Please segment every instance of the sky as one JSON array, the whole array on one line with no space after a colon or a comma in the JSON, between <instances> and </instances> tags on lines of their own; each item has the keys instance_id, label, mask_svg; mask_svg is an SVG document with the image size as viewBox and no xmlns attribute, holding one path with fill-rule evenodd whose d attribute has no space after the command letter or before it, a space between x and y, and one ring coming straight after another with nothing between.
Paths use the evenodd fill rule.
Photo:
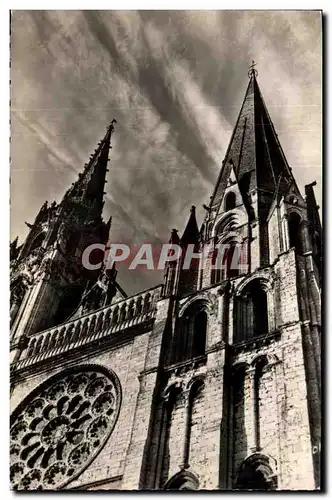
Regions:
<instances>
[{"instance_id":1,"label":"sky","mask_svg":"<svg viewBox=\"0 0 332 500\"><path fill-rule=\"evenodd\" d=\"M25 221L32 223L43 201L59 201L89 159L113 117L117 120L110 157L110 171L107 178L104 217L113 216L111 240L136 245L146 241L156 245L167 242L172 228L183 231L191 205L196 205L198 221L202 221L204 214L203 203L208 204L248 85L248 69L253 59L257 64L259 85L289 164L303 194L305 184L317 180L315 191L318 204L322 206L322 105L322 50L321 15L316 11L13 11L11 22L11 239L17 236L23 241L28 231ZM162 272L138 270L119 274L119 282L129 295L162 281Z\"/></svg>"}]
</instances>

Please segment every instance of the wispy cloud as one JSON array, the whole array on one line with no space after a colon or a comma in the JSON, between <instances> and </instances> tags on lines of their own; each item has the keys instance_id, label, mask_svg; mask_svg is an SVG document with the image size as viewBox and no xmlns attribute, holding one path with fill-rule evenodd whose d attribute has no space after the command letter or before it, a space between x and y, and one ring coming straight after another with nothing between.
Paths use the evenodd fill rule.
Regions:
<instances>
[{"instance_id":1,"label":"wispy cloud","mask_svg":"<svg viewBox=\"0 0 332 500\"><path fill-rule=\"evenodd\" d=\"M321 188L321 38L319 12L163 11L14 11L12 18L12 87L11 91L12 121L11 227L13 236L25 237L24 219L32 220L45 199L59 199L85 163L113 117L118 121L113 143L105 204L105 218L113 214L112 237L136 243L143 240L157 243L167 240L172 227L183 230L191 204L198 205L198 216L202 216L201 204L208 202L241 105L247 83L246 74L252 58L258 62L260 86L289 162L301 188L315 178ZM121 283L133 292L161 278L157 274L133 274L120 277Z\"/></svg>"}]
</instances>

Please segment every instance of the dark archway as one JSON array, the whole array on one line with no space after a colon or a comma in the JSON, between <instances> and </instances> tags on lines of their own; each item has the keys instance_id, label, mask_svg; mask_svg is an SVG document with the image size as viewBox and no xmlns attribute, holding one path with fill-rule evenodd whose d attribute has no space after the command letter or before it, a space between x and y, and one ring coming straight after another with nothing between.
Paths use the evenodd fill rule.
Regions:
<instances>
[{"instance_id":1,"label":"dark archway","mask_svg":"<svg viewBox=\"0 0 332 500\"><path fill-rule=\"evenodd\" d=\"M199 489L199 481L196 475L189 471L181 471L167 481L164 487L165 490L175 490L177 491L182 490L186 490L195 491Z\"/></svg>"},{"instance_id":2,"label":"dark archway","mask_svg":"<svg viewBox=\"0 0 332 500\"><path fill-rule=\"evenodd\" d=\"M289 214L288 223L290 248L294 247L297 254L298 253L302 253L303 249L302 248L301 225L301 219L300 215L294 212L293 212Z\"/></svg>"},{"instance_id":3,"label":"dark archway","mask_svg":"<svg viewBox=\"0 0 332 500\"><path fill-rule=\"evenodd\" d=\"M225 200L225 211L228 211L234 209L236 205L236 196L234 192L230 192L226 195Z\"/></svg>"},{"instance_id":4,"label":"dark archway","mask_svg":"<svg viewBox=\"0 0 332 500\"><path fill-rule=\"evenodd\" d=\"M193 337L192 356L195 357L205 354L206 335L207 325L207 315L206 311L202 310L194 317L194 330Z\"/></svg>"},{"instance_id":5,"label":"dark archway","mask_svg":"<svg viewBox=\"0 0 332 500\"><path fill-rule=\"evenodd\" d=\"M242 490L271 491L277 489L277 479L272 467L270 459L265 455L256 453L246 459L241 466L236 485L236 489Z\"/></svg>"},{"instance_id":6,"label":"dark archway","mask_svg":"<svg viewBox=\"0 0 332 500\"><path fill-rule=\"evenodd\" d=\"M239 271L241 255L240 249L237 242L231 241L230 243L226 243L224 248L222 243L220 247L216 248L213 253L211 263L213 267L211 273L211 285L217 284L227 279L232 278L239 276Z\"/></svg>"}]
</instances>

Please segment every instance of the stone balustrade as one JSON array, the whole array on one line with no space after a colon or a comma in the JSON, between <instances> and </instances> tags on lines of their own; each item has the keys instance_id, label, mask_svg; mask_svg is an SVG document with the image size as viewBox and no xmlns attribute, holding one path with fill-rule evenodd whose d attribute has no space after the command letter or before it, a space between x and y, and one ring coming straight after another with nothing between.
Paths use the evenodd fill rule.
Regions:
<instances>
[{"instance_id":1,"label":"stone balustrade","mask_svg":"<svg viewBox=\"0 0 332 500\"><path fill-rule=\"evenodd\" d=\"M70 350L98 339L143 323L154 318L156 301L160 298L162 286L157 286L134 296L124 299L104 308L89 313L79 318L38 333L29 336L29 340L26 347L22 352L19 360L14 363L12 367L15 370L20 369L56 355Z\"/></svg>"}]
</instances>

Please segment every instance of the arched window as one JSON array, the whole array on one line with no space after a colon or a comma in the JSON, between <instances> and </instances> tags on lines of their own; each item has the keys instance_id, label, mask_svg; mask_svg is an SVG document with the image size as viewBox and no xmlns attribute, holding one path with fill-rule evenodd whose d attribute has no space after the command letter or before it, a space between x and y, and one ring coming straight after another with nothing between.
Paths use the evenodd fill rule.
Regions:
<instances>
[{"instance_id":1,"label":"arched window","mask_svg":"<svg viewBox=\"0 0 332 500\"><path fill-rule=\"evenodd\" d=\"M294 247L297 254L298 253L302 253L302 249L301 226L301 218L298 213L292 212L289 216L288 222L289 236L290 248Z\"/></svg>"},{"instance_id":2,"label":"arched window","mask_svg":"<svg viewBox=\"0 0 332 500\"><path fill-rule=\"evenodd\" d=\"M207 327L207 314L202 303L198 302L191 305L182 317L178 319L174 340L172 362L175 363L185 361L203 355L205 352Z\"/></svg>"},{"instance_id":3,"label":"arched window","mask_svg":"<svg viewBox=\"0 0 332 500\"><path fill-rule=\"evenodd\" d=\"M229 244L225 244L225 248L221 245L220 249L216 248L213 254L212 259L212 266L214 266L211 273L211 284L217 284L226 279L235 277L239 276L239 267L240 261L239 248L235 242Z\"/></svg>"},{"instance_id":4,"label":"arched window","mask_svg":"<svg viewBox=\"0 0 332 500\"><path fill-rule=\"evenodd\" d=\"M223 263L225 275L225 279L230 278L237 277L239 274L239 258L238 252L239 248L237 247L236 243L230 243L225 249L223 259Z\"/></svg>"},{"instance_id":5,"label":"arched window","mask_svg":"<svg viewBox=\"0 0 332 500\"><path fill-rule=\"evenodd\" d=\"M228 211L234 209L236 205L236 196L234 192L230 192L226 195L225 200L225 202L224 207L225 207L225 211Z\"/></svg>"},{"instance_id":6,"label":"arched window","mask_svg":"<svg viewBox=\"0 0 332 500\"><path fill-rule=\"evenodd\" d=\"M241 224L241 219L240 215L236 212L229 212L231 213L224 214L222 218L218 222L215 228L214 234L216 236L229 234L231 232L236 231Z\"/></svg>"},{"instance_id":7,"label":"arched window","mask_svg":"<svg viewBox=\"0 0 332 500\"><path fill-rule=\"evenodd\" d=\"M267 296L259 281L257 279L250 282L242 291L240 296L235 299L234 318L234 342L238 342L247 341L251 339L268 333L268 319Z\"/></svg>"},{"instance_id":8,"label":"arched window","mask_svg":"<svg viewBox=\"0 0 332 500\"><path fill-rule=\"evenodd\" d=\"M202 310L194 317L193 322L193 340L192 357L196 357L204 354L205 352L206 337L207 321L207 316L206 311Z\"/></svg>"},{"instance_id":9,"label":"arched window","mask_svg":"<svg viewBox=\"0 0 332 500\"><path fill-rule=\"evenodd\" d=\"M277 489L277 484L276 475L275 475L269 459L267 456L259 453L254 453L245 460L240 468L239 476L237 480L236 489L245 490L267 491Z\"/></svg>"},{"instance_id":10,"label":"arched window","mask_svg":"<svg viewBox=\"0 0 332 500\"><path fill-rule=\"evenodd\" d=\"M199 482L197 478L194 474L189 471L181 471L174 476L165 484L164 489L167 490L186 490L195 491L199 489Z\"/></svg>"}]
</instances>

